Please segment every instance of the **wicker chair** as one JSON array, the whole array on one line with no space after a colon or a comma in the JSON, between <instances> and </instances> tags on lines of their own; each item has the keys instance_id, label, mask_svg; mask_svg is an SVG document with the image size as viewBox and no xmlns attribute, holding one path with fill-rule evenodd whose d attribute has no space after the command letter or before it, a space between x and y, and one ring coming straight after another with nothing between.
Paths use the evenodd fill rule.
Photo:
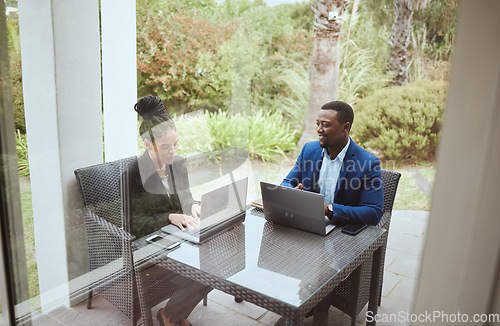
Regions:
<instances>
[{"instance_id":1,"label":"wicker chair","mask_svg":"<svg viewBox=\"0 0 500 326\"><path fill-rule=\"evenodd\" d=\"M78 169L74 171L82 195L85 211L85 218L88 238L89 258L89 265L93 281L92 286L89 290L87 308L91 308L93 291L100 293L106 299L130 318L135 326L141 316L146 317L142 320L149 325L153 325L150 308L167 299L173 293L168 280L153 279L149 276L162 274L150 272L155 266L139 268L134 262L132 244L133 236L127 232L127 224L124 220L123 208L120 187L120 179L123 172L134 157L119 160Z\"/></svg>"},{"instance_id":2,"label":"wicker chair","mask_svg":"<svg viewBox=\"0 0 500 326\"><path fill-rule=\"evenodd\" d=\"M368 302L369 296L371 266L369 262L359 267L345 280L334 289L332 296L332 306L336 307L347 314L351 317L351 325L355 326L356 317ZM385 170L381 170L384 196L383 213L382 218L377 226L383 228L389 231L393 205L401 173ZM385 242L381 248L381 269L380 274L383 278L383 273L385 257L385 253L387 244L387 231L385 239ZM380 305L381 299L381 293L378 300L378 305ZM382 287L382 278L380 284Z\"/></svg>"}]
</instances>

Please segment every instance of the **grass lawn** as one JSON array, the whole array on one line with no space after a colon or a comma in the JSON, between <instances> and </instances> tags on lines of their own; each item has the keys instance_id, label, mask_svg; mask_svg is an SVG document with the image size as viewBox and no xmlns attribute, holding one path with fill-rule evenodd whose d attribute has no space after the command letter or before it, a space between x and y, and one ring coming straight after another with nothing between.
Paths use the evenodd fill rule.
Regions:
<instances>
[{"instance_id":1,"label":"grass lawn","mask_svg":"<svg viewBox=\"0 0 500 326\"><path fill-rule=\"evenodd\" d=\"M431 198L426 195L418 186L416 181L413 175L417 172L428 182L430 189L432 189L434 183L435 173L436 171L434 165L424 164L426 165L410 165L393 169L402 174L398 187L393 209L396 210L419 210L430 211Z\"/></svg>"},{"instance_id":2,"label":"grass lawn","mask_svg":"<svg viewBox=\"0 0 500 326\"><path fill-rule=\"evenodd\" d=\"M433 164L408 165L404 165L400 167L392 167L382 164L382 168L399 171L402 175L399 185L394 205L395 210L430 210L430 199L419 187L414 177L415 173L419 173L428 184L432 186L434 182L435 168ZM28 178L24 177L20 179L21 203L22 207L25 245L28 273L28 280L31 299L39 295L37 267L35 251L34 228L30 184ZM284 175L290 170L294 163L294 159L283 160L282 164L268 163L264 163L260 161L256 161L252 162L252 169L254 174L254 178L260 181L275 182L279 182ZM257 183L253 192L260 193Z\"/></svg>"},{"instance_id":3,"label":"grass lawn","mask_svg":"<svg viewBox=\"0 0 500 326\"><path fill-rule=\"evenodd\" d=\"M28 283L30 295L30 299L39 295L39 287L35 247L34 224L32 204L31 191L29 180L26 176L19 179L21 196L21 204L23 220L23 225L26 257L28 273Z\"/></svg>"}]
</instances>

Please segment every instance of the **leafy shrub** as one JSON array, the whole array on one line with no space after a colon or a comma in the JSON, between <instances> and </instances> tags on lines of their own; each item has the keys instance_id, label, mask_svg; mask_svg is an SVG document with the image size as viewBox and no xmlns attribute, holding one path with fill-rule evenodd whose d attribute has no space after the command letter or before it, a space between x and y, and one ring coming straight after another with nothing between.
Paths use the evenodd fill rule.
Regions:
<instances>
[{"instance_id":1,"label":"leafy shrub","mask_svg":"<svg viewBox=\"0 0 500 326\"><path fill-rule=\"evenodd\" d=\"M308 1L298 2L285 4L281 5L286 11L286 13L291 19L294 25L297 29L301 29L309 31L313 31L314 21L314 15L311 9L311 3Z\"/></svg>"},{"instance_id":2,"label":"leafy shrub","mask_svg":"<svg viewBox=\"0 0 500 326\"><path fill-rule=\"evenodd\" d=\"M373 51L369 49L358 48L354 42L348 41L340 44L340 58L341 58L339 74L339 99L348 103L356 103L358 99L387 85L390 79L375 68ZM351 51L347 52L349 44Z\"/></svg>"},{"instance_id":3,"label":"leafy shrub","mask_svg":"<svg viewBox=\"0 0 500 326\"><path fill-rule=\"evenodd\" d=\"M191 12L179 11L174 14L149 13L137 21L138 74L139 96L154 94L160 96L168 106L177 112L184 112L186 105L192 103L202 106L207 102L220 106L221 90L219 86L210 84L213 79L204 72L198 70L196 66L202 55L207 56L216 63L220 59L217 52L217 46L230 38L234 32L234 25L212 23L201 16Z\"/></svg>"},{"instance_id":4,"label":"leafy shrub","mask_svg":"<svg viewBox=\"0 0 500 326\"><path fill-rule=\"evenodd\" d=\"M408 158L414 160L431 160L435 158L447 92L448 83L441 81L419 81L406 86L383 89L359 101L356 107L355 118L352 132L353 136L363 147L372 149L379 152L385 159L401 161Z\"/></svg>"},{"instance_id":5,"label":"leafy shrub","mask_svg":"<svg viewBox=\"0 0 500 326\"><path fill-rule=\"evenodd\" d=\"M259 110L250 115L240 113L232 114L220 110L216 113L205 112L195 115L183 115L175 118L179 140L179 154L184 155L189 153L198 152L220 151L229 148L241 148L246 150L252 159L258 158L264 161L278 162L280 156L285 156L285 152L294 149L296 145L296 134L292 131L289 123L285 122L281 114Z\"/></svg>"},{"instance_id":6,"label":"leafy shrub","mask_svg":"<svg viewBox=\"0 0 500 326\"><path fill-rule=\"evenodd\" d=\"M207 114L202 111L199 111L174 117L179 141L179 154L184 156L184 155L197 152L209 152L214 150L212 138L208 124Z\"/></svg>"},{"instance_id":7,"label":"leafy shrub","mask_svg":"<svg viewBox=\"0 0 500 326\"><path fill-rule=\"evenodd\" d=\"M431 1L423 8L418 8L415 12L412 21L415 30L425 30L426 43L427 45L425 49L428 60L449 61L453 54L453 47L458 14L458 0L442 0L440 1Z\"/></svg>"},{"instance_id":8,"label":"leafy shrub","mask_svg":"<svg viewBox=\"0 0 500 326\"><path fill-rule=\"evenodd\" d=\"M289 89L291 93L289 96L280 97L275 103L275 109L283 115L291 124L293 129L300 133L302 132L305 113L306 108L308 107L309 91L310 86L309 79L309 72L297 63L293 69L285 69L282 76L278 78L278 80L285 83Z\"/></svg>"},{"instance_id":9,"label":"leafy shrub","mask_svg":"<svg viewBox=\"0 0 500 326\"><path fill-rule=\"evenodd\" d=\"M355 104L360 99L387 85L392 77L385 75L384 71L387 64L387 56L390 50L387 40L390 36L388 31L384 27L376 26L372 17L363 11L364 2L355 2L350 3L343 19L342 33L340 36L340 41L339 58L340 62L339 79L339 99L349 103Z\"/></svg>"},{"instance_id":10,"label":"leafy shrub","mask_svg":"<svg viewBox=\"0 0 500 326\"><path fill-rule=\"evenodd\" d=\"M12 96L14 111L14 116L15 128L20 130L22 133L26 133L26 128L25 124L23 95L22 84L21 54L18 20L9 16L7 19L8 44L9 54Z\"/></svg>"},{"instance_id":11,"label":"leafy shrub","mask_svg":"<svg viewBox=\"0 0 500 326\"><path fill-rule=\"evenodd\" d=\"M29 168L28 153L28 149L26 135L21 133L19 129L17 129L16 132L16 146L18 165L18 172L21 177L29 176Z\"/></svg>"},{"instance_id":12,"label":"leafy shrub","mask_svg":"<svg viewBox=\"0 0 500 326\"><path fill-rule=\"evenodd\" d=\"M20 57L11 57L10 67L11 71L12 95L14 112L14 116L15 128L19 130L25 134L26 130L24 110L24 105L23 96L22 83L21 62Z\"/></svg>"}]
</instances>

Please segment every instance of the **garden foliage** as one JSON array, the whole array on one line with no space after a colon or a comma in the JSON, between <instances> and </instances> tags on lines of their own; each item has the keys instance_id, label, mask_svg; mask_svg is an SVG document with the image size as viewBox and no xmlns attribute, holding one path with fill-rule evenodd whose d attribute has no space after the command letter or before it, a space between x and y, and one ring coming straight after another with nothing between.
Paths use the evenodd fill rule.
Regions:
<instances>
[{"instance_id":1,"label":"garden foliage","mask_svg":"<svg viewBox=\"0 0 500 326\"><path fill-rule=\"evenodd\" d=\"M19 31L18 21L10 18L7 21L10 67L11 81L13 105L14 109L14 116L15 128L19 130L24 134L26 130L24 114L24 107L22 87L21 51Z\"/></svg>"},{"instance_id":2,"label":"garden foliage","mask_svg":"<svg viewBox=\"0 0 500 326\"><path fill-rule=\"evenodd\" d=\"M300 134L309 94L309 68L313 42L313 15L308 1L270 7L262 0L137 0L137 42L138 98L151 94L159 96L165 102L168 113L180 117L185 113L205 111L185 118L198 126L197 132L207 139L206 143L196 142L198 135L187 132L184 153L189 153L188 149L205 152L220 147L237 145L247 148L251 155L266 160L276 160L270 156L281 154L295 147L294 142ZM341 36L339 90L339 98L356 106L358 101L361 111L374 97L370 96L384 87L391 78L384 73L390 49L388 42L394 6L392 0L353 1L349 5ZM435 80L447 79L448 63L451 57L456 17L457 0L446 0L430 4L426 9L415 13L412 51L414 60L410 69L410 81L422 78ZM25 147L20 48L17 20L9 18L9 47L15 116L22 161L27 163ZM426 141L420 140L421 132L415 127L416 134L404 138L418 145L400 144L390 150L389 144L384 152L385 157L433 157L433 150L424 155L422 151L416 154L410 148L417 150L435 142L433 134ZM384 148L374 140L381 136L366 138L361 139L368 146ZM395 141L396 135L392 131L380 139ZM179 132L183 132L182 122L178 120ZM404 104L399 108L403 111L411 104ZM290 132L291 137L285 137L285 131ZM415 112L411 111L406 114L413 117ZM409 121L403 120L401 125L407 125ZM272 130L272 136L266 132Z\"/></svg>"},{"instance_id":3,"label":"garden foliage","mask_svg":"<svg viewBox=\"0 0 500 326\"><path fill-rule=\"evenodd\" d=\"M175 6L175 1L159 1L154 10L138 2L137 42L138 60L138 98L150 94L156 95L163 99L170 113L183 113L204 109L214 112L220 109L247 113L258 108L269 109L273 107L275 99L290 95L285 83L278 81L284 70L293 67L297 61L303 66L308 65L312 48L312 33L302 29L296 29L290 15L296 15L295 11L283 11L283 8L271 8L246 1L226 1L219 5L191 7L186 4Z\"/></svg>"},{"instance_id":4,"label":"garden foliage","mask_svg":"<svg viewBox=\"0 0 500 326\"><path fill-rule=\"evenodd\" d=\"M230 114L220 110L216 112L199 112L195 114L182 115L175 118L179 141L179 151L180 155L196 152L205 152L218 151L228 148L240 148L248 152L251 159L260 159L264 161L279 162L284 157L286 152L295 148L297 139L295 133L288 122L286 122L280 113L258 110L249 116L243 113Z\"/></svg>"},{"instance_id":5,"label":"garden foliage","mask_svg":"<svg viewBox=\"0 0 500 326\"><path fill-rule=\"evenodd\" d=\"M18 164L18 168L19 176L29 176L29 170L28 151L26 135L21 133L21 132L18 128L16 131L16 148Z\"/></svg>"},{"instance_id":6,"label":"garden foliage","mask_svg":"<svg viewBox=\"0 0 500 326\"><path fill-rule=\"evenodd\" d=\"M419 81L403 87L396 87L383 89L359 101L356 107L352 133L357 142L364 147L379 152L381 157L391 160L401 161L405 159L418 160L431 160L435 158L447 92L448 84L443 81Z\"/></svg>"},{"instance_id":7,"label":"garden foliage","mask_svg":"<svg viewBox=\"0 0 500 326\"><path fill-rule=\"evenodd\" d=\"M26 129L24 111L24 106L22 86L21 59L17 57L12 57L10 62L10 66L11 80L13 105L14 111L14 116L15 128L25 134L26 133Z\"/></svg>"},{"instance_id":8,"label":"garden foliage","mask_svg":"<svg viewBox=\"0 0 500 326\"><path fill-rule=\"evenodd\" d=\"M231 38L235 31L235 25L213 23L205 19L201 15L179 10L176 14L150 13L142 19L138 20L137 28L138 68L138 82L140 95L155 94L161 97L170 108L176 111L182 111L182 106L186 104L201 108L211 105L220 106L224 104L224 97L227 87L222 79L212 75L210 71L204 71L196 67L202 58L209 58L210 61L217 62L222 61L217 47Z\"/></svg>"}]
</instances>

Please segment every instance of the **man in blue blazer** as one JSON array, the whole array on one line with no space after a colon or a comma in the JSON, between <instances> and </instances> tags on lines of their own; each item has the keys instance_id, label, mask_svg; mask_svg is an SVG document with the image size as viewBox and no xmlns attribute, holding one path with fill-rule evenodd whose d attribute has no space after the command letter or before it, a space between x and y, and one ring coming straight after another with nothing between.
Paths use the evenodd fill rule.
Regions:
<instances>
[{"instance_id":1,"label":"man in blue blazer","mask_svg":"<svg viewBox=\"0 0 500 326\"><path fill-rule=\"evenodd\" d=\"M362 223L375 226L380 220L383 210L383 193L379 159L367 151L356 145L349 135L354 116L353 111L350 105L341 101L333 101L322 106L316 122L319 141L308 142L304 145L295 165L282 183L283 186L292 187L323 194L324 200L325 215L329 217L334 224Z\"/></svg>"},{"instance_id":2,"label":"man in blue blazer","mask_svg":"<svg viewBox=\"0 0 500 326\"><path fill-rule=\"evenodd\" d=\"M325 214L335 224L362 223L372 225L377 225L381 218L383 211L383 192L379 159L354 143L349 134L354 118L354 114L350 105L341 101L333 101L322 106L316 122L319 140L307 143L303 147L295 165L282 183L283 186L292 187L323 194ZM331 302L331 296L328 296L315 307L313 325L328 325L328 312Z\"/></svg>"},{"instance_id":3,"label":"man in blue blazer","mask_svg":"<svg viewBox=\"0 0 500 326\"><path fill-rule=\"evenodd\" d=\"M354 143L349 134L353 122L354 114L350 105L341 101L333 101L322 106L316 122L319 140L307 143L303 147L295 165L282 183L283 186L292 187L323 194L325 214L335 224L361 223L375 225L380 221L383 210L383 192L379 159ZM313 325L328 325L328 312L331 302L331 296L328 296L315 307Z\"/></svg>"}]
</instances>

